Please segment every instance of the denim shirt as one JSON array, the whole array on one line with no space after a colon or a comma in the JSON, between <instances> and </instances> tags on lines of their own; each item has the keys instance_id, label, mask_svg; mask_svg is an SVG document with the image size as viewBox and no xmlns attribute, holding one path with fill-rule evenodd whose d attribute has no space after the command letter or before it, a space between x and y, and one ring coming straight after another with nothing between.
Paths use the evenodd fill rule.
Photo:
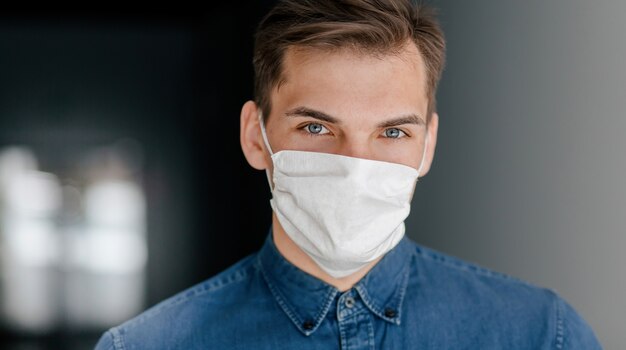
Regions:
<instances>
[{"instance_id":1,"label":"denim shirt","mask_svg":"<svg viewBox=\"0 0 626 350\"><path fill-rule=\"evenodd\" d=\"M97 349L298 349L586 349L601 349L591 329L572 307L552 291L539 288L507 276L499 274L415 244L406 237L379 261L369 273L350 289L342 292L292 265L276 250L271 232L260 252L245 258L216 276L164 301L133 319L106 332L99 341Z\"/></svg>"}]
</instances>

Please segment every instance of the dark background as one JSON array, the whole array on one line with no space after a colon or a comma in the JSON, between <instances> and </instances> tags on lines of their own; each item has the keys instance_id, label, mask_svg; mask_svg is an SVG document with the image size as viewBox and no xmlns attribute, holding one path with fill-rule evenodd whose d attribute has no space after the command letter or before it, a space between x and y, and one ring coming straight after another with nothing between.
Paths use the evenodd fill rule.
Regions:
<instances>
[{"instance_id":1,"label":"dark background","mask_svg":"<svg viewBox=\"0 0 626 350\"><path fill-rule=\"evenodd\" d=\"M204 11L115 12L7 13L0 15L0 146L27 145L38 155L44 170L62 174L82 149L109 144L120 138L132 138L143 146L144 159L143 172L148 208L148 230L147 307L218 272L258 248L266 236L270 225L269 191L264 173L255 171L247 165L239 146L239 113L243 102L252 98L253 84L252 52L254 28L269 6L266 2L247 1L234 3L206 3L210 8ZM11 345L57 348L88 348L94 344L101 330L77 332L60 326L56 332L39 337L2 332L0 348Z\"/></svg>"}]
</instances>

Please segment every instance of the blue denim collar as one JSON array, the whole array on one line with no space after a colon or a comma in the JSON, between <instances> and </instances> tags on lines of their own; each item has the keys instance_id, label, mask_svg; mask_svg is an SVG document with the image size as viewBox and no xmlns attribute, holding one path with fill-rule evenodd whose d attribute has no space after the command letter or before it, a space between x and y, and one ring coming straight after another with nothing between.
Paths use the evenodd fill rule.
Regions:
<instances>
[{"instance_id":1,"label":"blue denim collar","mask_svg":"<svg viewBox=\"0 0 626 350\"><path fill-rule=\"evenodd\" d=\"M258 253L258 264L270 290L280 307L303 334L308 336L314 332L323 321L340 291L334 287L299 269L284 258L277 249L273 241L271 228L264 245ZM409 278L410 262L413 252L410 242L406 236L389 252L353 287L357 292L369 310L382 319L392 324L400 325L402 305Z\"/></svg>"}]
</instances>

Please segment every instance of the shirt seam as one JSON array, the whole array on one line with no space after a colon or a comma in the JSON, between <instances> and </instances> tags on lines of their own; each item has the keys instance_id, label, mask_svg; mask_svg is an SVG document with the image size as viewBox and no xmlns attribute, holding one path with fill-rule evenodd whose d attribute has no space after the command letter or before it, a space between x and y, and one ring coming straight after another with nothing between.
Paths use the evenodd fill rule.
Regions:
<instances>
[{"instance_id":1,"label":"shirt seam","mask_svg":"<svg viewBox=\"0 0 626 350\"><path fill-rule=\"evenodd\" d=\"M443 266L452 268L458 271L469 272L479 276L487 277L507 281L517 282L528 287L536 288L538 287L528 282L512 276L492 270L474 263L460 260L457 258L451 257L443 253L432 250L428 248L421 247L416 245L416 249L415 254L422 258L433 262Z\"/></svg>"},{"instance_id":2,"label":"shirt seam","mask_svg":"<svg viewBox=\"0 0 626 350\"><path fill-rule=\"evenodd\" d=\"M123 338L120 333L119 328L115 327L110 330L111 337L112 335L113 341L114 349L119 350L124 350L125 346Z\"/></svg>"},{"instance_id":3,"label":"shirt seam","mask_svg":"<svg viewBox=\"0 0 626 350\"><path fill-rule=\"evenodd\" d=\"M402 312L402 308L407 289L408 289L408 283L410 275L412 262L410 260L404 274L404 276L401 287L400 296L399 294L397 305L398 303L398 311L397 309L398 314L396 320L396 324L399 325L401 324Z\"/></svg>"},{"instance_id":4,"label":"shirt seam","mask_svg":"<svg viewBox=\"0 0 626 350\"><path fill-rule=\"evenodd\" d=\"M410 268L411 262L409 261L406 265L400 281L397 285L398 286L391 298L390 304L394 305L397 309L397 316L394 318L390 318L384 315L383 311L379 306L378 302L373 299L369 294L368 290L363 285L357 284L355 287L359 293L365 304L376 315L386 321L397 325L401 324L402 307L404 298L408 284L409 277L411 269Z\"/></svg>"},{"instance_id":5,"label":"shirt seam","mask_svg":"<svg viewBox=\"0 0 626 350\"><path fill-rule=\"evenodd\" d=\"M280 291L274 286L266 272L260 257L257 260L256 265L258 265L257 269L260 270L274 298L278 303L280 307L301 332L307 336L314 332L322 321L327 313L331 305L336 293L333 289L329 289L324 299L325 303L324 307L320 310L315 320L315 327L310 330L305 330L301 328L304 321L300 317L300 316L293 311L294 307L290 304Z\"/></svg>"},{"instance_id":6,"label":"shirt seam","mask_svg":"<svg viewBox=\"0 0 626 350\"><path fill-rule=\"evenodd\" d=\"M475 275L498 280L513 282L526 287L541 290L549 294L552 298L553 307L555 318L555 325L553 329L553 334L552 343L555 349L565 349L565 322L563 305L559 296L554 290L547 288L537 286L518 278L483 267L479 265L461 260L458 258L452 257L440 252L416 244L416 249L415 254L422 258L443 266L452 268L458 271L471 273Z\"/></svg>"},{"instance_id":7,"label":"shirt seam","mask_svg":"<svg viewBox=\"0 0 626 350\"><path fill-rule=\"evenodd\" d=\"M132 329L142 324L147 320L158 315L166 310L170 309L198 297L214 292L241 282L251 275L249 269L256 269L253 263L248 265L248 260L253 259L253 254L242 261L243 266L217 279L211 278L188 290L179 293L147 310L136 318L131 320L126 325L121 325L127 329Z\"/></svg>"},{"instance_id":8,"label":"shirt seam","mask_svg":"<svg viewBox=\"0 0 626 350\"><path fill-rule=\"evenodd\" d=\"M555 296L555 305L556 321L555 344L555 349L563 349L564 343L564 318L563 313L564 315L563 305L560 301L560 299Z\"/></svg>"}]
</instances>

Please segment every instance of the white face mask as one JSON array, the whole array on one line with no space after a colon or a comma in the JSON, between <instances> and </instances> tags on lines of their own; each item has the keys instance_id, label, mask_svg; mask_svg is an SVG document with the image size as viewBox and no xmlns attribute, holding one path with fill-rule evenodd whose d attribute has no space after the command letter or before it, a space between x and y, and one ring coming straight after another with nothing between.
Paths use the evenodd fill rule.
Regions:
<instances>
[{"instance_id":1,"label":"white face mask","mask_svg":"<svg viewBox=\"0 0 626 350\"><path fill-rule=\"evenodd\" d=\"M399 164L324 153L286 150L273 153L268 141L263 121L259 115L263 139L271 155L273 166L273 182L271 206L287 235L329 275L336 278L348 276L389 251L402 239L405 231L404 221L410 212L410 204L415 186L426 155L426 143L419 170Z\"/></svg>"}]
</instances>

